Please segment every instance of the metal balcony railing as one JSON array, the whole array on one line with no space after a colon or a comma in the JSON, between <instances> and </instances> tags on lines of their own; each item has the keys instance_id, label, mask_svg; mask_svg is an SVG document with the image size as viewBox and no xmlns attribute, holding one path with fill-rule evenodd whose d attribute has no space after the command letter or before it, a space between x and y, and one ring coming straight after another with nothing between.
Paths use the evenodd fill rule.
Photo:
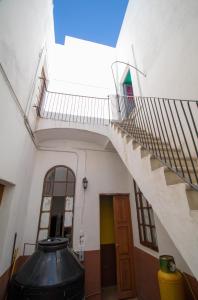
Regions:
<instances>
[{"instance_id":1,"label":"metal balcony railing","mask_svg":"<svg viewBox=\"0 0 198 300\"><path fill-rule=\"evenodd\" d=\"M142 146L143 148L148 150L151 154L179 176L196 190L198 190L198 123L198 101L172 99L149 97L131 97L119 96L119 100L120 112L122 121L117 125Z\"/></svg>"},{"instance_id":2,"label":"metal balcony railing","mask_svg":"<svg viewBox=\"0 0 198 300\"><path fill-rule=\"evenodd\" d=\"M101 98L69 94L56 92L48 91L45 86L41 86L41 91L39 92L39 96L40 100L38 101L37 110L39 117L43 118L63 121L68 122L80 123L84 124L105 125L110 125L110 102L109 98Z\"/></svg>"},{"instance_id":3,"label":"metal balcony railing","mask_svg":"<svg viewBox=\"0 0 198 300\"><path fill-rule=\"evenodd\" d=\"M144 148L148 150L151 154L179 176L193 188L198 190L198 166L197 162L198 158L198 101L149 97L117 96L117 105L119 112L121 121L117 122L118 126L128 134ZM46 87L46 81L42 79L40 87L39 85L38 102L36 106L38 115L43 118L75 123L99 125L109 125L112 118L112 112L109 110L113 103L109 98L101 98L68 94L48 91Z\"/></svg>"}]
</instances>

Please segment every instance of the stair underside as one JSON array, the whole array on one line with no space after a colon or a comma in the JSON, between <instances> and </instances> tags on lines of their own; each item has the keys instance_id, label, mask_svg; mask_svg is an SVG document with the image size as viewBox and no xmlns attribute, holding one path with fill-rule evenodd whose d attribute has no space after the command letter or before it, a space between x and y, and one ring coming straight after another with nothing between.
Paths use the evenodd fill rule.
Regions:
<instances>
[{"instance_id":1,"label":"stair underside","mask_svg":"<svg viewBox=\"0 0 198 300\"><path fill-rule=\"evenodd\" d=\"M127 143L132 140L133 149L140 147L141 151L141 157L150 156L151 169L154 170L164 167L164 174L167 185L172 185L180 183L186 183L187 191L186 191L189 202L190 209L198 209L198 188L197 184L198 172L198 167L197 158L193 157L184 156L180 148L172 148L169 143L163 141L159 138L154 138L151 134L132 125L128 125L126 119L121 123L113 123L114 128L120 133Z\"/></svg>"},{"instance_id":2,"label":"stair underside","mask_svg":"<svg viewBox=\"0 0 198 300\"><path fill-rule=\"evenodd\" d=\"M127 131L116 123L112 123L112 128L110 132L110 138L114 146L130 173L141 189L145 196L152 206L160 221L169 234L182 256L189 266L195 276L198 277L197 249L198 245L198 235L197 231L198 219L198 191L188 184L172 170L149 149L145 148L143 144L134 137L132 133ZM179 159L185 168L185 163L182 159L182 154L179 148L177 150L181 157L176 157L178 161L177 165L179 169ZM191 159L187 157L184 159L187 161L189 170L192 171L190 168ZM145 136L145 133L136 128L136 131ZM197 161L194 156L193 160L197 168ZM166 151L164 158L171 154Z\"/></svg>"}]
</instances>

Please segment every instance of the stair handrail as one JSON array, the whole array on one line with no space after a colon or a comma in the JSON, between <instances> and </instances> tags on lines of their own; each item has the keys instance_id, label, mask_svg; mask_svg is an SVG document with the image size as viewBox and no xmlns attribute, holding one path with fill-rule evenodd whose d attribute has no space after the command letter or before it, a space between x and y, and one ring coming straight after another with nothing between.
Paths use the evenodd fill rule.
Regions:
<instances>
[{"instance_id":1,"label":"stair handrail","mask_svg":"<svg viewBox=\"0 0 198 300\"><path fill-rule=\"evenodd\" d=\"M150 97L128 97L134 101L134 103L131 107L136 109L131 114L132 118L130 118L130 114L121 121L116 123L126 134L131 135L131 137L145 149L146 149L156 158L162 162L166 167L174 172L194 189L198 190L198 167L197 163L198 153L198 145L197 141L198 133L198 101Z\"/></svg>"}]
</instances>

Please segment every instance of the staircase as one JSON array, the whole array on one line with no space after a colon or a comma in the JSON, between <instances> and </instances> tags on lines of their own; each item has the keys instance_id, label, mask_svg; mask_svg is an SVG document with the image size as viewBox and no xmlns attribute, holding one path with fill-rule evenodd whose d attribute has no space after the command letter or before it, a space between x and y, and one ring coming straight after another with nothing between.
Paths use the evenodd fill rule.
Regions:
<instances>
[{"instance_id":1,"label":"staircase","mask_svg":"<svg viewBox=\"0 0 198 300\"><path fill-rule=\"evenodd\" d=\"M53 128L63 128L63 121L66 127L71 127L93 131L108 137L114 146L130 173L153 208L157 216L194 275L198 280L198 261L197 257L198 241L198 165L197 161L198 153L198 101L181 100L149 97L117 97L120 116L120 121L109 122L112 116L110 110L110 98L104 99L54 93L45 90L40 102L36 105L38 114L40 118L37 130L46 129L53 125ZM49 125L45 119L49 119ZM51 125L51 119L55 122Z\"/></svg>"},{"instance_id":2,"label":"staircase","mask_svg":"<svg viewBox=\"0 0 198 300\"><path fill-rule=\"evenodd\" d=\"M119 122L111 122L110 139L129 171L148 200L179 251L190 268L195 277L198 278L198 263L197 259L198 239L198 178L197 147L197 132L198 110L196 101L187 101L153 98L146 98L136 97L134 100L135 105L128 118L124 118Z\"/></svg>"},{"instance_id":3,"label":"staircase","mask_svg":"<svg viewBox=\"0 0 198 300\"><path fill-rule=\"evenodd\" d=\"M152 171L165 165L164 171L167 184L168 185L179 183L185 181L197 191L198 168L197 159L198 158L185 156L180 148L172 148L169 143L163 141L159 138L154 136L150 133L148 133L144 130L132 124L130 118L120 123L114 123L117 128L126 136L128 140L133 139L133 146L137 147L141 144L142 156L147 155L151 153L151 157L150 155Z\"/></svg>"}]
</instances>

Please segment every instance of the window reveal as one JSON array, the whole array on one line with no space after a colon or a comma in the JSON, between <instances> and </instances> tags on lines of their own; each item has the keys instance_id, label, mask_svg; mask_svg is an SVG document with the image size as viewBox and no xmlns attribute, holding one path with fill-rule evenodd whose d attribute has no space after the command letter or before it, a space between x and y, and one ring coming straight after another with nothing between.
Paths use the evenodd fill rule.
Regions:
<instances>
[{"instance_id":1,"label":"window reveal","mask_svg":"<svg viewBox=\"0 0 198 300\"><path fill-rule=\"evenodd\" d=\"M132 80L130 71L129 69L125 77L124 81L122 85L123 89L124 101L125 111L126 117L128 117L130 113L131 113L135 106L135 104L133 92Z\"/></svg>"}]
</instances>

